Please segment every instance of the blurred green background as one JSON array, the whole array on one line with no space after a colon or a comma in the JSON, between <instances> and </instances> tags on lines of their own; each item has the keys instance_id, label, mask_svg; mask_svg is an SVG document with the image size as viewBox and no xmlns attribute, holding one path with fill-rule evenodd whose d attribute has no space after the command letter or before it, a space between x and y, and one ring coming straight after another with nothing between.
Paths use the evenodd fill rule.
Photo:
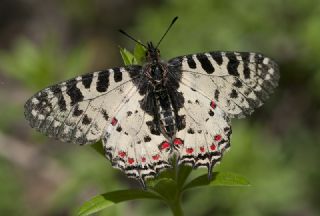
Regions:
<instances>
[{"instance_id":1,"label":"blurred green background","mask_svg":"<svg viewBox=\"0 0 320 216\"><path fill-rule=\"evenodd\" d=\"M320 0L231 0L227 1L211 0L158 0L154 1L140 0L1 0L0 9L0 190L0 215L74 215L76 210L84 201L97 194L118 189L138 186L135 181L129 180L120 172L111 168L110 163L89 147L81 147L63 143L44 137L30 128L24 119L23 110L24 102L37 91L49 85L80 74L122 65L118 45L129 48L135 47L133 43L118 33L117 29L122 28L144 42L148 40L157 41L175 15L181 17L161 45L162 58L167 59L188 53L219 50L232 50L261 52L273 58L279 63L281 75L280 86L264 106L247 119L233 121L232 149L215 169L239 173L251 180L252 188L227 188L201 189L190 191L184 198L185 215L244 215L248 216L263 215L282 215L291 216L320 215L320 88ZM170 215L169 211L161 202L143 201L124 203L101 212L96 215ZM206 172L206 170L197 170L193 174Z\"/></svg>"}]
</instances>

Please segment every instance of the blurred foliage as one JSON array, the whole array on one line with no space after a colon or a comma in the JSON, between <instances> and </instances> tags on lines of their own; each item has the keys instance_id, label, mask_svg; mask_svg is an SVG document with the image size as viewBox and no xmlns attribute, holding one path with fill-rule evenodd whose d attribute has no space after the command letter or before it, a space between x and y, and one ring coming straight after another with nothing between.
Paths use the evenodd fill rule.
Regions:
<instances>
[{"instance_id":1,"label":"blurred foliage","mask_svg":"<svg viewBox=\"0 0 320 216\"><path fill-rule=\"evenodd\" d=\"M0 211L1 215L19 215L23 214L23 213L25 206L24 207L22 196L21 198L22 185L16 172L12 172L13 166L6 161L4 161L1 157L0 160L0 181L2 185L0 188L0 193L2 196L0 196ZM4 195L10 195L10 197L3 196ZM14 202L12 199L14 196Z\"/></svg>"},{"instance_id":2,"label":"blurred foliage","mask_svg":"<svg viewBox=\"0 0 320 216\"><path fill-rule=\"evenodd\" d=\"M164 40L160 47L163 58L168 59L179 55L216 50L233 50L261 52L275 59L280 65L281 73L280 86L263 107L258 110L249 119L233 122L232 148L224 157L220 166L216 167L215 171L231 171L242 174L250 179L252 188L222 188L193 190L186 193L183 202L186 215L320 215L319 201L320 175L318 169L320 149L320 95L318 87L320 83L320 2L316 0L301 1L297 0L232 0L228 1L208 0L197 1L187 0L163 0L158 2L157 6L143 5L127 23L132 26L127 31L144 42L150 40L157 42L174 16L179 16L179 19ZM129 8L115 9L111 7L115 2L100 3L83 0L79 3L65 1L47 6L53 13L45 12L36 18L41 23L44 14L52 19L57 18L56 11L63 11L56 24L52 23L38 27L39 35L46 35L44 40L29 39L28 35L16 35L9 49L0 50L0 79L5 78L5 82L0 80L0 100L2 104L0 108L0 131L6 134L15 135L20 139L27 137L29 142L36 144L45 142L43 154L56 159L69 172L69 178L53 193L44 195L52 198L46 215L69 215L75 213L79 205L92 196L105 191L136 186L135 182L127 180L120 171L115 171L107 160L88 148L78 148L66 145L61 146L49 139L42 138L42 142L29 136L20 135L33 131L24 125L22 110L23 101L13 101L5 89L31 94L46 86L82 73L90 72L97 46L85 41L97 41L96 35L104 35L109 44L113 44L120 38L128 44L133 44L129 39L118 36L111 39L105 32L123 28L123 20L119 21L115 14L124 15ZM21 186L23 172L0 158L0 211L1 215L36 215L35 210L23 201L27 190ZM154 200L130 204L121 204L99 213L97 215L152 215L157 216L170 215L169 210ZM57 30L60 35L48 34L48 26L64 28L64 24L73 30L69 33ZM38 3L30 6L29 13L43 9L45 5ZM191 176L204 174L206 169L192 171ZM80 35L78 27L87 28L91 31ZM112 27L104 25L91 25L97 21L101 23L112 23ZM7 80L13 80L13 87L6 85ZM23 1L11 1L21 5ZM107 13L102 10L108 8Z\"/></svg>"},{"instance_id":3,"label":"blurred foliage","mask_svg":"<svg viewBox=\"0 0 320 216\"><path fill-rule=\"evenodd\" d=\"M55 37L51 36L46 39L39 46L29 40L24 38L18 38L11 52L0 52L0 69L11 77L20 81L29 88L34 90L38 90L53 83L52 82L68 77L70 78L80 74L78 73L88 68L92 59L92 52L88 47L84 46L76 47L69 52L63 51L61 46Z\"/></svg>"}]
</instances>

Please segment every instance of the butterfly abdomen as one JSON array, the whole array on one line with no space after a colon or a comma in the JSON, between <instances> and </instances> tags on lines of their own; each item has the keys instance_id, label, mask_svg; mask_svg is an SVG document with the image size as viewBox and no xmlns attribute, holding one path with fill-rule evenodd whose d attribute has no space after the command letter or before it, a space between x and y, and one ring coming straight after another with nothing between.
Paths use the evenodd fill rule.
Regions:
<instances>
[{"instance_id":1,"label":"butterfly abdomen","mask_svg":"<svg viewBox=\"0 0 320 216\"><path fill-rule=\"evenodd\" d=\"M176 125L175 116L171 100L167 90L165 87L156 90L154 93L156 104L156 111L155 115L158 115L158 125L161 133L166 136L170 138L173 137L176 131Z\"/></svg>"}]
</instances>

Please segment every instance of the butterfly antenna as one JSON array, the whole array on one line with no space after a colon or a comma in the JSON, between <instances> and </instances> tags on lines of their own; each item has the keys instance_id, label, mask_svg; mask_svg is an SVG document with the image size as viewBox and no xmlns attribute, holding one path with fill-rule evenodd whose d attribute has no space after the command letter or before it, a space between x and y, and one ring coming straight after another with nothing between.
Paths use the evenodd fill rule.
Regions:
<instances>
[{"instance_id":1,"label":"butterfly antenna","mask_svg":"<svg viewBox=\"0 0 320 216\"><path fill-rule=\"evenodd\" d=\"M178 18L178 16L177 16L175 17L174 18L169 26L166 31L163 35L159 42L158 43L156 47L157 49L163 39L171 28Z\"/></svg>"},{"instance_id":2,"label":"butterfly antenna","mask_svg":"<svg viewBox=\"0 0 320 216\"><path fill-rule=\"evenodd\" d=\"M146 46L139 41L134 38L127 33L121 29L119 29L119 32L126 36L137 43L141 45L147 49L148 49L147 46Z\"/></svg>"}]
</instances>

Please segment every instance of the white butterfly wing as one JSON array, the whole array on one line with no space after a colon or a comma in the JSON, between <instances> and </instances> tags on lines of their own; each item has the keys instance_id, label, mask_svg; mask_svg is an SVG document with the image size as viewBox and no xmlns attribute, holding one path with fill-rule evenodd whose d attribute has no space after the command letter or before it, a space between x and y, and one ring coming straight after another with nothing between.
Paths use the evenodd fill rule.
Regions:
<instances>
[{"instance_id":1,"label":"white butterfly wing","mask_svg":"<svg viewBox=\"0 0 320 216\"><path fill-rule=\"evenodd\" d=\"M63 141L81 144L93 143L100 139L106 126L111 120L119 106L125 102L131 93L138 90L131 80L137 79L141 73L141 66L131 66L127 67L115 68L83 75L47 88L37 93L26 102L25 107L25 115L31 126L50 137L54 137Z\"/></svg>"},{"instance_id":2,"label":"white butterfly wing","mask_svg":"<svg viewBox=\"0 0 320 216\"><path fill-rule=\"evenodd\" d=\"M208 53L190 55L174 58L168 63L182 72L182 82L189 82L192 89L202 94L211 99L224 111L231 117L243 117L249 115L256 108L262 105L264 101L268 98L278 84L279 78L279 72L277 64L271 59L260 54L243 52L212 52Z\"/></svg>"}]
</instances>

